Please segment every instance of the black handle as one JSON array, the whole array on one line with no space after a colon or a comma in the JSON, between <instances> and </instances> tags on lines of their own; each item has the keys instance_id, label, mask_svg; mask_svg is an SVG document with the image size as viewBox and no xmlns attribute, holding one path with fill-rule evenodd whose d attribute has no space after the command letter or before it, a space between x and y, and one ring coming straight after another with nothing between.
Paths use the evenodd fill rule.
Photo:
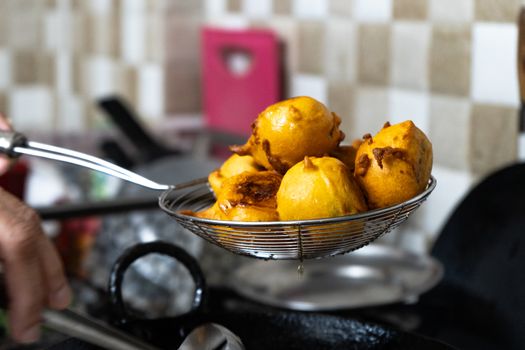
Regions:
<instances>
[{"instance_id":1,"label":"black handle","mask_svg":"<svg viewBox=\"0 0 525 350\"><path fill-rule=\"evenodd\" d=\"M140 243L127 249L117 260L114 264L111 271L108 289L110 294L110 299L116 319L119 323L124 324L135 321L146 322L151 321L147 319L139 319L127 310L122 295L122 284L125 272L131 264L140 258L149 254L156 253L172 257L183 264L189 271L195 283L195 290L191 310L186 314L175 317L178 318L199 312L203 309L207 295L207 290L204 276L196 260L183 249L173 244L161 241L157 241L146 243Z\"/></svg>"},{"instance_id":2,"label":"black handle","mask_svg":"<svg viewBox=\"0 0 525 350\"><path fill-rule=\"evenodd\" d=\"M113 123L115 123L127 138L141 154L142 160L147 161L153 160L163 156L176 153L176 152L169 150L155 140L138 121L138 119L136 115L125 101L117 96L112 96L98 101L99 107L104 110Z\"/></svg>"}]
</instances>

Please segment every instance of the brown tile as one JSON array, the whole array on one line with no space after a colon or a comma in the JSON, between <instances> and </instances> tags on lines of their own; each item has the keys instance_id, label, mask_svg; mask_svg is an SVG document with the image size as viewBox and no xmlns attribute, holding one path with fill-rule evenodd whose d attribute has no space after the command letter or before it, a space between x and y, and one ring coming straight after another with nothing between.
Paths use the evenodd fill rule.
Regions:
<instances>
[{"instance_id":1,"label":"brown tile","mask_svg":"<svg viewBox=\"0 0 525 350\"><path fill-rule=\"evenodd\" d=\"M433 26L430 54L430 85L431 91L446 94L465 96L469 96L470 86L471 56L471 33L470 26L446 24Z\"/></svg>"},{"instance_id":2,"label":"brown tile","mask_svg":"<svg viewBox=\"0 0 525 350\"><path fill-rule=\"evenodd\" d=\"M37 64L37 59L38 53L37 51L15 50L13 59L12 64L14 67L13 83L18 84L26 84L35 83L37 80L38 69Z\"/></svg>"},{"instance_id":3,"label":"brown tile","mask_svg":"<svg viewBox=\"0 0 525 350\"><path fill-rule=\"evenodd\" d=\"M204 0L179 1L167 0L168 11L173 15L186 16L200 16L204 10Z\"/></svg>"},{"instance_id":4,"label":"brown tile","mask_svg":"<svg viewBox=\"0 0 525 350\"><path fill-rule=\"evenodd\" d=\"M350 132L354 126L353 118L354 104L354 88L352 84L348 82L334 81L330 81L328 85L328 99L327 104L330 110L336 113L342 120L341 128L345 134L350 134ZM346 138L344 143L351 143L351 139Z\"/></svg>"},{"instance_id":5,"label":"brown tile","mask_svg":"<svg viewBox=\"0 0 525 350\"><path fill-rule=\"evenodd\" d=\"M94 54L108 55L116 58L118 51L118 36L119 31L117 19L120 17L116 14L107 15L103 16L89 14L84 17L84 28L81 29L84 35L84 48L87 53Z\"/></svg>"},{"instance_id":6,"label":"brown tile","mask_svg":"<svg viewBox=\"0 0 525 350\"><path fill-rule=\"evenodd\" d=\"M470 152L471 104L467 98L460 98L441 95L435 95L431 97L430 106L430 128L428 136L433 145L434 160L435 164L461 170L470 170L470 160L469 156Z\"/></svg>"},{"instance_id":7,"label":"brown tile","mask_svg":"<svg viewBox=\"0 0 525 350\"><path fill-rule=\"evenodd\" d=\"M88 15L80 12L76 12L72 14L72 23L70 28L66 29L71 31L69 36L72 43L72 50L77 53L87 53L89 46L84 42L89 34L86 33L88 25L88 19Z\"/></svg>"},{"instance_id":8,"label":"brown tile","mask_svg":"<svg viewBox=\"0 0 525 350\"><path fill-rule=\"evenodd\" d=\"M0 92L0 114L4 114L5 115L8 111L8 99L5 93L1 91Z\"/></svg>"},{"instance_id":9,"label":"brown tile","mask_svg":"<svg viewBox=\"0 0 525 350\"><path fill-rule=\"evenodd\" d=\"M276 18L270 22L267 22L267 26L277 34L281 45L281 56L283 64L283 68L286 74L290 74L299 70L299 42L298 38L299 34L298 25L294 19L281 17L282 18Z\"/></svg>"},{"instance_id":10,"label":"brown tile","mask_svg":"<svg viewBox=\"0 0 525 350\"><path fill-rule=\"evenodd\" d=\"M8 13L5 8L6 6L1 4L3 3L0 0L0 46L7 46L8 42L8 31L9 29L7 17L8 17Z\"/></svg>"},{"instance_id":11,"label":"brown tile","mask_svg":"<svg viewBox=\"0 0 525 350\"><path fill-rule=\"evenodd\" d=\"M138 101L138 73L136 68L131 66L124 65L120 65L117 69L116 74L116 80L117 78L116 87L117 91L128 101Z\"/></svg>"},{"instance_id":12,"label":"brown tile","mask_svg":"<svg viewBox=\"0 0 525 350\"><path fill-rule=\"evenodd\" d=\"M494 0L475 0L475 19L481 21L491 21L510 22L514 22L517 20L521 4L521 0L502 0L498 1Z\"/></svg>"},{"instance_id":13,"label":"brown tile","mask_svg":"<svg viewBox=\"0 0 525 350\"><path fill-rule=\"evenodd\" d=\"M41 13L24 10L17 7L14 9L9 10L9 15L7 19L8 30L7 33L8 41L11 46L22 49L37 49L42 47L44 42L43 19L43 14Z\"/></svg>"},{"instance_id":14,"label":"brown tile","mask_svg":"<svg viewBox=\"0 0 525 350\"><path fill-rule=\"evenodd\" d=\"M330 0L329 5L329 10L330 14L338 16L349 17L351 16L352 12L352 2L347 0Z\"/></svg>"},{"instance_id":15,"label":"brown tile","mask_svg":"<svg viewBox=\"0 0 525 350\"><path fill-rule=\"evenodd\" d=\"M191 59L185 60L176 60L168 61L165 66L166 82L166 87L165 106L167 114L186 113L193 113L202 109L201 102L201 85L200 64L199 60Z\"/></svg>"},{"instance_id":16,"label":"brown tile","mask_svg":"<svg viewBox=\"0 0 525 350\"><path fill-rule=\"evenodd\" d=\"M227 0L227 11L232 12L241 12L242 10L242 4L243 0Z\"/></svg>"},{"instance_id":17,"label":"brown tile","mask_svg":"<svg viewBox=\"0 0 525 350\"><path fill-rule=\"evenodd\" d=\"M358 27L358 79L360 83L376 85L384 85L388 83L390 69L389 65L390 59L390 26L383 24L363 24Z\"/></svg>"},{"instance_id":18,"label":"brown tile","mask_svg":"<svg viewBox=\"0 0 525 350\"><path fill-rule=\"evenodd\" d=\"M165 45L166 49L165 56L167 60L193 59L200 54L200 42L202 21L198 18L193 17L167 16Z\"/></svg>"},{"instance_id":19,"label":"brown tile","mask_svg":"<svg viewBox=\"0 0 525 350\"><path fill-rule=\"evenodd\" d=\"M293 0L273 0L273 10L275 14L280 15L290 15L292 11L292 6L291 1Z\"/></svg>"},{"instance_id":20,"label":"brown tile","mask_svg":"<svg viewBox=\"0 0 525 350\"><path fill-rule=\"evenodd\" d=\"M74 54L72 57L72 88L74 93L80 95L85 95L87 92L84 82L84 69L85 65L84 61L85 61L84 57L79 54Z\"/></svg>"},{"instance_id":21,"label":"brown tile","mask_svg":"<svg viewBox=\"0 0 525 350\"><path fill-rule=\"evenodd\" d=\"M166 51L166 47L165 46L166 42L165 38L166 28L166 22L163 15L162 17L160 14L150 15L146 18L145 48L145 54L146 60L150 61L159 62L164 60Z\"/></svg>"},{"instance_id":22,"label":"brown tile","mask_svg":"<svg viewBox=\"0 0 525 350\"><path fill-rule=\"evenodd\" d=\"M46 52L39 52L37 59L37 71L36 82L44 85L53 86L55 81L55 57L52 53Z\"/></svg>"},{"instance_id":23,"label":"brown tile","mask_svg":"<svg viewBox=\"0 0 525 350\"><path fill-rule=\"evenodd\" d=\"M301 73L318 74L322 74L324 69L324 54L325 28L324 23L319 21L301 21L299 24L299 70Z\"/></svg>"},{"instance_id":24,"label":"brown tile","mask_svg":"<svg viewBox=\"0 0 525 350\"><path fill-rule=\"evenodd\" d=\"M393 13L394 19L422 20L427 18L428 8L428 4L427 0L393 0Z\"/></svg>"},{"instance_id":25,"label":"brown tile","mask_svg":"<svg viewBox=\"0 0 525 350\"><path fill-rule=\"evenodd\" d=\"M518 114L516 108L512 108L503 106L480 104L474 104L471 117L471 153L470 157L472 170L477 174L484 175L498 168L516 160L517 154L518 124Z\"/></svg>"},{"instance_id":26,"label":"brown tile","mask_svg":"<svg viewBox=\"0 0 525 350\"><path fill-rule=\"evenodd\" d=\"M356 78L357 55L356 44L356 26L348 20L339 18L334 18L326 26L326 46L329 50L324 50L325 54L325 64L324 62L325 76L331 80L339 80L355 82Z\"/></svg>"}]
</instances>

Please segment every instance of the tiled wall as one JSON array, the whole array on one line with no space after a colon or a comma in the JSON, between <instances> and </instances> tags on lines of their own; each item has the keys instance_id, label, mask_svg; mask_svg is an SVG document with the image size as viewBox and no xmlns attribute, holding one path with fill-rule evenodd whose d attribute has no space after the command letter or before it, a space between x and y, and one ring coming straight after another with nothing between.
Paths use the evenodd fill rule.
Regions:
<instances>
[{"instance_id":1,"label":"tiled wall","mask_svg":"<svg viewBox=\"0 0 525 350\"><path fill-rule=\"evenodd\" d=\"M375 133L386 120L393 122L411 119L428 134L433 143L435 159L433 172L439 182L437 188L411 221L394 240L411 241L410 245L425 246L431 241L458 200L480 177L497 168L516 160L520 151L524 157L523 139L519 137L517 116L519 101L516 66L517 29L515 23L522 3L517 0L297 0L226 0L207 8L207 22L229 26L261 26L275 29L288 44L287 70L291 81L289 95L307 94L320 98L343 117L343 126L349 140L369 132Z\"/></svg>"},{"instance_id":2,"label":"tiled wall","mask_svg":"<svg viewBox=\"0 0 525 350\"><path fill-rule=\"evenodd\" d=\"M53 130L75 132L94 126L100 121L97 117L96 98L117 92L131 101L147 119L160 118L165 115L165 65L167 61L165 31L167 3L163 1L67 0L34 1L30 0L0 0L0 110L7 112L19 130L29 131L36 126L43 131Z\"/></svg>"},{"instance_id":3,"label":"tiled wall","mask_svg":"<svg viewBox=\"0 0 525 350\"><path fill-rule=\"evenodd\" d=\"M180 114L200 113L199 31L202 24L229 27L263 27L275 30L285 45L286 96L305 94L317 97L342 116L348 140L376 130L387 120L395 122L410 118L428 134L434 145L435 171L439 186L412 224L419 230L434 234L459 197L481 176L520 157L525 158L525 140L517 131L518 90L516 68L517 15L523 0L130 0L0 0L0 110L7 111L21 131L36 127L45 130L78 131L99 125L94 99L115 91L129 99L147 121L159 125Z\"/></svg>"}]
</instances>

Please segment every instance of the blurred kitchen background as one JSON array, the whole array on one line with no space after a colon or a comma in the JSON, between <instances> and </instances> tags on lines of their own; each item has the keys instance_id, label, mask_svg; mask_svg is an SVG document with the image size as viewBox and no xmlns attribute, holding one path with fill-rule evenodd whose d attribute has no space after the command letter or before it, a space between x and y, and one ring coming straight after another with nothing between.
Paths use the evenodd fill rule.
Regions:
<instances>
[{"instance_id":1,"label":"blurred kitchen background","mask_svg":"<svg viewBox=\"0 0 525 350\"><path fill-rule=\"evenodd\" d=\"M400 231L384 238L420 251L428 248L456 203L472 185L494 170L525 158L525 137L518 131L517 19L522 0L90 0L0 0L0 109L11 118L16 129L35 139L94 153L101 135L111 134L114 129L97 105L97 99L116 93L130 103L144 125L163 141L174 144L181 130L198 130L207 124L203 102L203 27L237 30L259 29L270 30L280 43L280 98L307 94L320 100L341 116L347 143L369 132L376 133L385 121L397 122L410 118L428 135L434 146L434 174L439 184L429 199ZM241 116L253 121L255 115Z\"/></svg>"}]
</instances>

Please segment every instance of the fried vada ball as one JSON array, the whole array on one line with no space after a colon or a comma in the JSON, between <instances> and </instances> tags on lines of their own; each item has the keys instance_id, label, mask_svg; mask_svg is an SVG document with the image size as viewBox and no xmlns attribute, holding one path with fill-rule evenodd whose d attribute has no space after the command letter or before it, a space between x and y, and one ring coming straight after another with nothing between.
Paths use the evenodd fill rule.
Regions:
<instances>
[{"instance_id":1,"label":"fried vada ball","mask_svg":"<svg viewBox=\"0 0 525 350\"><path fill-rule=\"evenodd\" d=\"M220 168L210 173L208 177L208 181L213 191L217 196L222 186L223 181L228 178L246 171L256 172L261 170L261 167L256 164L253 158L249 155L244 156L240 156L236 154L233 154L222 164Z\"/></svg>"},{"instance_id":2,"label":"fried vada ball","mask_svg":"<svg viewBox=\"0 0 525 350\"><path fill-rule=\"evenodd\" d=\"M336 148L330 155L331 156L338 159L344 163L353 175L355 168L355 161L357 150L362 142L363 141L359 139L355 139L351 145L341 145Z\"/></svg>"},{"instance_id":3,"label":"fried vada ball","mask_svg":"<svg viewBox=\"0 0 525 350\"><path fill-rule=\"evenodd\" d=\"M277 212L276 194L279 188L282 176L272 171L262 171L260 172L245 172L231 177L225 180L217 198L217 205L224 216L226 220L237 221L275 221L279 220Z\"/></svg>"},{"instance_id":4,"label":"fried vada ball","mask_svg":"<svg viewBox=\"0 0 525 350\"><path fill-rule=\"evenodd\" d=\"M410 120L391 126L388 122L375 136L365 135L364 140L357 152L356 158L355 177L362 189L367 200L370 209L382 208L400 203L409 199L424 191L430 178L433 157L432 152L432 145L426 135Z\"/></svg>"},{"instance_id":5,"label":"fried vada ball","mask_svg":"<svg viewBox=\"0 0 525 350\"><path fill-rule=\"evenodd\" d=\"M305 157L303 161L296 164L284 175L277 196L277 210L281 220L299 220L325 218L354 214L368 210L360 189L346 166L338 158L326 157Z\"/></svg>"},{"instance_id":6,"label":"fried vada ball","mask_svg":"<svg viewBox=\"0 0 525 350\"><path fill-rule=\"evenodd\" d=\"M221 211L217 202L215 202L212 206L202 211L200 211L195 213L191 212L186 212L186 215L187 214L201 218L217 220L227 220L225 214Z\"/></svg>"},{"instance_id":7,"label":"fried vada ball","mask_svg":"<svg viewBox=\"0 0 525 350\"><path fill-rule=\"evenodd\" d=\"M246 144L242 146L231 146L232 151L240 155L252 155L256 162L268 170L274 170L283 175L287 170L307 156L322 156L335 150L344 137L344 133L338 129L342 120L334 113L330 112L324 104L310 97L301 96L279 102L268 107L258 115L252 126L253 132Z\"/></svg>"}]
</instances>

